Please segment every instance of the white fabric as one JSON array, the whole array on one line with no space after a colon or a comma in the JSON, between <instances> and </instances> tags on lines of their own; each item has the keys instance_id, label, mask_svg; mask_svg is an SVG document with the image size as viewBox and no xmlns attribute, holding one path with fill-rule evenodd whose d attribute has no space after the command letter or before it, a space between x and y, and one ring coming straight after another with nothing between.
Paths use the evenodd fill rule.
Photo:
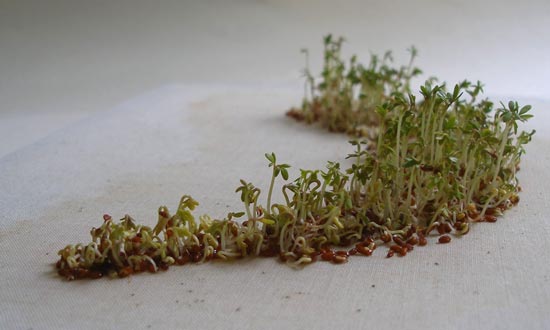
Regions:
<instances>
[{"instance_id":1,"label":"white fabric","mask_svg":"<svg viewBox=\"0 0 550 330\"><path fill-rule=\"evenodd\" d=\"M299 93L282 87L254 88L250 87L166 86L67 128L39 142L0 159L0 328L131 329L155 328L216 329L550 329L550 228L547 215L550 176L546 169L550 159L547 102L536 102L532 126L539 129L523 161L520 176L523 189L519 206L507 212L496 224L476 224L469 234L446 245L435 244L433 238L427 247L417 248L405 258L384 259L384 248L370 257L353 257L347 265L316 263L301 270L294 270L271 259L254 259L228 263L217 262L201 265L175 266L159 274L142 274L125 279L66 282L56 275L53 264L57 261L56 252L69 243L88 242L91 227L100 225L104 212L119 218L126 213L149 225L155 223L157 206L165 205L173 209L182 194L190 194L201 203L197 214L207 213L217 218L241 207L234 191L241 177L265 189L271 175L263 153L274 151L279 161L293 164L293 175L300 168L322 168L327 160L343 161L350 149L344 136L296 123L284 117L286 108L300 103Z\"/></svg>"}]
</instances>

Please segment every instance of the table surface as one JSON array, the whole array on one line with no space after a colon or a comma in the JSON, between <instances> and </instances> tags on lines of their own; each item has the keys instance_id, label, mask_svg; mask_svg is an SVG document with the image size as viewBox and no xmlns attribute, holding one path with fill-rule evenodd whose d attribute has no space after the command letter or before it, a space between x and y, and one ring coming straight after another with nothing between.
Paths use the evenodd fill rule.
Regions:
<instances>
[{"instance_id":1,"label":"table surface","mask_svg":"<svg viewBox=\"0 0 550 330\"><path fill-rule=\"evenodd\" d=\"M31 146L0 159L0 248L3 252L0 256L0 323L9 328L96 328L129 328L243 329L366 328L394 329L403 326L413 329L440 328L459 329L544 329L549 327L550 285L550 227L545 214L550 178L546 166L550 158L550 135L544 123L550 116L541 110L550 104L534 104L536 120L529 126L539 130L524 159L520 179L524 188L519 206L509 211L495 224L482 223L474 226L468 235L453 240L453 244L438 245L433 237L428 247L416 249L405 258L386 259L382 250L369 258L354 257L343 267L320 262L297 271L270 259L173 267L165 273L136 275L127 279L65 282L56 275L53 265L57 259L56 252L67 244L88 241L90 228L100 226L104 212L120 218L128 212L143 224L154 225L157 208L162 204L174 209L181 195L190 194L201 203L197 213L220 218L229 212L243 210L234 191L241 177L266 191L270 172L262 154L273 150L281 161L293 164L292 177L299 168L323 168L326 160L347 161L343 158L352 149L346 144L347 137L296 123L284 117L282 109L299 102L300 96L294 88L172 85L160 88L128 101L113 109L59 131Z\"/></svg>"},{"instance_id":2,"label":"table surface","mask_svg":"<svg viewBox=\"0 0 550 330\"><path fill-rule=\"evenodd\" d=\"M508 2L440 1L392 1L381 3L370 1L348 1L336 8L330 1L249 1L167 2L130 1L75 3L71 1L0 2L0 208L0 328L113 328L115 319L117 328L257 329L304 328L423 328L479 329L550 328L550 288L550 227L545 216L550 183L546 165L550 160L550 133L545 124L549 119L550 61L550 4L545 1ZM266 188L269 174L262 154L272 151L297 168L322 168L327 160L345 161L347 138L291 122L282 115L288 107L299 103L303 85L299 74L304 63L299 48L310 47L312 68L320 68L321 37L328 32L347 37L345 52L367 60L370 51L379 53L392 48L397 62L406 61L406 49L413 43L421 52L417 63L426 73L453 82L466 78L485 82L487 93L497 100L515 99L533 105L535 118L529 126L538 130L523 162L520 179L524 188L520 204L495 224L477 224L469 234L444 246L432 244L403 258L355 258L343 268L321 263L296 271L269 259L170 268L169 272L120 280L64 282L52 271L57 251L66 244L88 240L89 228L99 225L103 213L121 216L128 212L144 223L153 224L158 205L174 208L181 194L192 194L201 204L199 212L219 217L240 207L234 191L240 177Z\"/></svg>"}]
</instances>

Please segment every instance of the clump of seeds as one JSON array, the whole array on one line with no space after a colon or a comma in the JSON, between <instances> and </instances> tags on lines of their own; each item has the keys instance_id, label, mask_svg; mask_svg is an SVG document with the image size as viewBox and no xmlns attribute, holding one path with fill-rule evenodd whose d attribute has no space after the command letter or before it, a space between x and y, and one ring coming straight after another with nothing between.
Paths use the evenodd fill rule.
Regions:
<instances>
[{"instance_id":1,"label":"clump of seeds","mask_svg":"<svg viewBox=\"0 0 550 330\"><path fill-rule=\"evenodd\" d=\"M343 40L326 36L323 71L318 82L306 67L306 94L300 108L291 109L287 114L298 120L318 124L332 131L345 132L359 138L350 142L354 149L348 157L353 163L344 171L338 162L328 162L325 170L300 170L299 177L289 181L288 165L278 163L274 153L265 155L272 170L270 185L264 205L259 204L261 190L242 179L237 191L244 206L243 212L232 212L222 219L213 219L206 215L196 218L192 212L198 203L189 196L183 196L174 214L163 206L158 209L158 221L153 228L138 224L128 215L118 221L104 214L102 227L91 229L91 243L70 245L59 251L58 273L68 279L98 278L106 275L124 277L136 272L164 270L174 264L199 263L215 259L230 260L253 256L275 257L292 266L300 266L321 260L339 264L346 263L350 256L370 256L378 246L388 246L387 257L408 255L416 246L425 246L429 235L439 235L438 244L450 243L452 235L460 236L469 232L472 223L496 221L503 211L518 203L520 189L516 175L525 146L535 132L518 132L518 124L531 118L529 105L521 107L514 101L496 107L488 99L480 99L483 85L462 81L449 91L445 84L436 85L433 78L420 87L420 95L411 94L410 80L422 72L412 64L417 50L411 49L411 60L407 66L391 68L391 53L380 59L373 55L368 66L363 66L353 56L347 65L339 56ZM284 200L273 204L272 195L278 176L287 182L281 187ZM235 221L244 216L245 222Z\"/></svg>"}]
</instances>

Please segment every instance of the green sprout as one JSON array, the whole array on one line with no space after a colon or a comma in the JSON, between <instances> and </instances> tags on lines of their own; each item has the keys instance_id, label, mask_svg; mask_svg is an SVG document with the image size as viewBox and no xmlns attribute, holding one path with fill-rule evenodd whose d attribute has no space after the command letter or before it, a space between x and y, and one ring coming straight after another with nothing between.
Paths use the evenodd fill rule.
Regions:
<instances>
[{"instance_id":1,"label":"green sprout","mask_svg":"<svg viewBox=\"0 0 550 330\"><path fill-rule=\"evenodd\" d=\"M183 196L174 215L164 205L158 209L158 221L153 228L137 224L128 214L116 223L108 214L100 227L91 230L91 243L70 245L59 251L58 273L68 279L97 278L104 276L124 277L136 272L165 270L172 264L200 263L212 260L232 260L252 256L275 257L293 267L305 265L320 259L338 264L345 263L351 255L370 256L378 246L388 245L387 257L409 254L416 246L424 246L435 230L440 245L451 242L451 235L465 235L475 222L495 222L504 211L518 203L520 186L516 175L524 148L535 132L519 132L519 125L532 117L530 105L521 107L514 101L497 106L482 97L483 84L464 81L448 89L445 83L437 85L432 78L419 88L419 95L412 94L410 82L422 72L412 64L418 53L413 46L408 66L391 67L392 57L388 51L382 58L373 55L366 67L353 56L348 63L341 59L342 38L334 39L330 35L324 38L324 65L318 82L307 67L305 71L306 87L302 106L288 111L290 117L309 123L318 123L328 130L348 133L358 139L350 141L353 151L348 156L349 167L343 171L340 163L328 162L325 170L300 170L298 177L289 180L289 164L279 164L274 153L264 154L272 171L265 204L261 203L261 190L243 179L237 188L244 210L230 213L223 219L213 219L206 215L196 218L193 212L198 203L189 196ZM279 176L285 181L280 188L284 200L273 202L273 193ZM235 221L244 216L244 222Z\"/></svg>"}]
</instances>

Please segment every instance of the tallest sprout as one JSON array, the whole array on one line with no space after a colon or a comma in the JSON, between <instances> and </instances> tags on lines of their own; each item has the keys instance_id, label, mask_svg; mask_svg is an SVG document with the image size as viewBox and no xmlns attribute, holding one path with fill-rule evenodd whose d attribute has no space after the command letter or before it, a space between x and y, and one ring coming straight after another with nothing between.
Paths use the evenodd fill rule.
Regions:
<instances>
[{"instance_id":1,"label":"tallest sprout","mask_svg":"<svg viewBox=\"0 0 550 330\"><path fill-rule=\"evenodd\" d=\"M280 173L284 180L288 180L289 175L287 170L290 166L287 164L276 164L276 156L273 152L272 154L266 153L265 156L269 162L268 166L273 168L273 170L269 188L267 200L267 206L266 208L269 213L271 209L271 202L275 179Z\"/></svg>"}]
</instances>

